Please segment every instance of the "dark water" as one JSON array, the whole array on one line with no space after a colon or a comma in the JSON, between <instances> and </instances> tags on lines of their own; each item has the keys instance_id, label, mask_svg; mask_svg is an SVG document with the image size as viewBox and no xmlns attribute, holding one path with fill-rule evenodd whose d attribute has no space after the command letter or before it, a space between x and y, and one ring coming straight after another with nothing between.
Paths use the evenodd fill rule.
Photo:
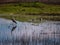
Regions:
<instances>
[{"instance_id":1,"label":"dark water","mask_svg":"<svg viewBox=\"0 0 60 45\"><path fill-rule=\"evenodd\" d=\"M60 45L60 22L58 21L49 21L38 23L33 23L25 22L21 22L17 21L17 25L10 20L5 19L1 18L0 19L0 45ZM14 26L18 26L14 29L14 32L13 30L11 34L11 31Z\"/></svg>"}]
</instances>

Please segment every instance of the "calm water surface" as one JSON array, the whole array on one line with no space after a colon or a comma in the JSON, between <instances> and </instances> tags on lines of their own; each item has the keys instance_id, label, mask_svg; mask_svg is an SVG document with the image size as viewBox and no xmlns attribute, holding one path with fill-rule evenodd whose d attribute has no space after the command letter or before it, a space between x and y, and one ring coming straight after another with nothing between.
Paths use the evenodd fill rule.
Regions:
<instances>
[{"instance_id":1,"label":"calm water surface","mask_svg":"<svg viewBox=\"0 0 60 45\"><path fill-rule=\"evenodd\" d=\"M32 23L30 22L31 23L27 22L23 22L17 21L16 20L17 24L14 23L10 20L5 19L1 18L0 19L0 45L60 45L60 22L58 21L49 21L38 23ZM13 30L11 34L11 31L14 26L18 26L14 29L14 32Z\"/></svg>"}]
</instances>

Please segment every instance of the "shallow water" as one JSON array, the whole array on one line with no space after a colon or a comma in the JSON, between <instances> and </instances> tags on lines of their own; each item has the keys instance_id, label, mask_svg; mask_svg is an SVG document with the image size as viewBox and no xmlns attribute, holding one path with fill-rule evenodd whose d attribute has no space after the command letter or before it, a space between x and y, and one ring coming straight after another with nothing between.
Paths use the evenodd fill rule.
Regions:
<instances>
[{"instance_id":1,"label":"shallow water","mask_svg":"<svg viewBox=\"0 0 60 45\"><path fill-rule=\"evenodd\" d=\"M39 24L37 23L33 23L29 22L31 23L27 22L24 22L16 21L17 23L17 25L10 20L5 19L1 18L0 19L0 45L60 45L60 22L58 21L52 21L40 22ZM14 29L14 32L13 30L11 34L11 31L14 26L18 26Z\"/></svg>"}]
</instances>

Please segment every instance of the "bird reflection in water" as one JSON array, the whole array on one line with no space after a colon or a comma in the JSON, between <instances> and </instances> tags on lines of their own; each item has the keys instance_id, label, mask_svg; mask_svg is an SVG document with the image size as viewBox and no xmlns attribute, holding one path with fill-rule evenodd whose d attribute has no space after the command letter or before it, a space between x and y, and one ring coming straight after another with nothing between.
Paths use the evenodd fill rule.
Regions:
<instances>
[{"instance_id":1,"label":"bird reflection in water","mask_svg":"<svg viewBox=\"0 0 60 45\"><path fill-rule=\"evenodd\" d=\"M17 23L15 19L14 18L10 19L12 20L12 22L9 27L10 29L11 27L11 35L12 33L16 28L17 26Z\"/></svg>"}]
</instances>

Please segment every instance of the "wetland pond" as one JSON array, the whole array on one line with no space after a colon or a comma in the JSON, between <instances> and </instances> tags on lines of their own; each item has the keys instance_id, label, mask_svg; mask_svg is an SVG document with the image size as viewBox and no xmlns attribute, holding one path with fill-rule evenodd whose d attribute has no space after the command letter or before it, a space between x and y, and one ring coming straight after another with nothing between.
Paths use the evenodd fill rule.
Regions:
<instances>
[{"instance_id":1,"label":"wetland pond","mask_svg":"<svg viewBox=\"0 0 60 45\"><path fill-rule=\"evenodd\" d=\"M4 19L5 18L0 18L0 45L60 45L60 21L48 21L37 23L28 22L24 22L16 21L17 23L16 25L13 21L12 23L12 20ZM11 34L11 31L14 26L16 26L14 30L13 30Z\"/></svg>"}]
</instances>

